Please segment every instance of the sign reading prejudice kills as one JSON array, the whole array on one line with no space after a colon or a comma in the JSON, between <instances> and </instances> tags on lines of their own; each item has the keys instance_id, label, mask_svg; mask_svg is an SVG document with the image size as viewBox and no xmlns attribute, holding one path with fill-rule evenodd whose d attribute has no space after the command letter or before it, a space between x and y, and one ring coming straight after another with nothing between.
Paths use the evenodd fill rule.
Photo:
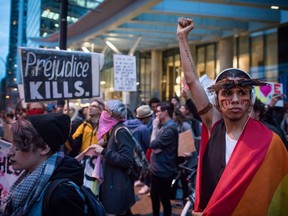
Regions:
<instances>
[{"instance_id":1,"label":"sign reading prejudice kills","mask_svg":"<svg viewBox=\"0 0 288 216\"><path fill-rule=\"evenodd\" d=\"M60 50L40 49L36 49L20 47L21 67L24 90L24 96L26 102L54 100L60 99L71 99L96 97L100 95L100 83L99 79L100 63L99 55L91 53L59 51Z\"/></svg>"}]
</instances>

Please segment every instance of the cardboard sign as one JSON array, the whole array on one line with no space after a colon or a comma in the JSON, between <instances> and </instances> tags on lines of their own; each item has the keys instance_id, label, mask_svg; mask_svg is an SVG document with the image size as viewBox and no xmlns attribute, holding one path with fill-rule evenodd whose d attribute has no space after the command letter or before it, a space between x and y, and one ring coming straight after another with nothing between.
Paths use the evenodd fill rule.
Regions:
<instances>
[{"instance_id":1,"label":"cardboard sign","mask_svg":"<svg viewBox=\"0 0 288 216\"><path fill-rule=\"evenodd\" d=\"M179 133L178 151L178 156L183 156L192 152L196 151L196 149L194 143L194 139L192 134L192 130L186 130L186 131Z\"/></svg>"},{"instance_id":2,"label":"cardboard sign","mask_svg":"<svg viewBox=\"0 0 288 216\"><path fill-rule=\"evenodd\" d=\"M115 54L113 55L114 67L114 90L116 91L120 91L135 92L137 89L136 80L137 82L136 75L136 60L135 56L131 56Z\"/></svg>"},{"instance_id":3,"label":"cardboard sign","mask_svg":"<svg viewBox=\"0 0 288 216\"><path fill-rule=\"evenodd\" d=\"M283 84L281 83L266 82L270 85L262 86L255 86L255 95L259 100L260 98L261 102L268 105L269 104L271 99L274 94L283 94ZM275 104L275 106L282 107L284 106L284 99L280 100Z\"/></svg>"},{"instance_id":4,"label":"cardboard sign","mask_svg":"<svg viewBox=\"0 0 288 216\"><path fill-rule=\"evenodd\" d=\"M72 52L47 49L36 49L20 47L21 68L24 91L25 102L42 101L65 99L72 99L98 97L100 94L100 83L99 79L100 73L100 59L99 54L79 52Z\"/></svg>"},{"instance_id":5,"label":"cardboard sign","mask_svg":"<svg viewBox=\"0 0 288 216\"><path fill-rule=\"evenodd\" d=\"M20 173L20 171L14 171L11 166L8 159L7 155L12 144L1 139L0 140L0 196L0 201L6 196L11 186L15 181Z\"/></svg>"}]
</instances>

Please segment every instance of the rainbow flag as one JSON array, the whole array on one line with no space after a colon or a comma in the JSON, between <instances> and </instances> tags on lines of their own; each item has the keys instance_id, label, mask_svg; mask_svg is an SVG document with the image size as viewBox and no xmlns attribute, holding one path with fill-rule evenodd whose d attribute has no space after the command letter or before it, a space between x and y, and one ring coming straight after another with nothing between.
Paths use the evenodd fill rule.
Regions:
<instances>
[{"instance_id":1,"label":"rainbow flag","mask_svg":"<svg viewBox=\"0 0 288 216\"><path fill-rule=\"evenodd\" d=\"M206 207L203 211L203 216L207 215L211 216L215 215L220 216L241 215L245 216L249 215L258 216L266 215L277 216L288 216L288 154L286 149L279 136L268 129L261 123L250 118L247 123L241 135L221 177ZM202 160L208 140L209 136L207 128L204 126L202 132L203 133L201 143L197 174L195 205L194 211L198 212L202 212L200 208L200 199L201 187L206 186L201 184L201 178Z\"/></svg>"}]
</instances>

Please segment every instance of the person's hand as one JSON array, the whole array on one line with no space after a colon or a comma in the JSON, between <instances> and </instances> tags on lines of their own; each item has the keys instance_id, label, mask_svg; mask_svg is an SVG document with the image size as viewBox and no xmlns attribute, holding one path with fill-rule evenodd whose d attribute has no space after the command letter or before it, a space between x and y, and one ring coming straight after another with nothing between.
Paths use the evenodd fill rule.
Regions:
<instances>
[{"instance_id":1,"label":"person's hand","mask_svg":"<svg viewBox=\"0 0 288 216\"><path fill-rule=\"evenodd\" d=\"M99 140L98 139L98 143L101 147L102 146L106 144L106 142L103 138Z\"/></svg>"},{"instance_id":2,"label":"person's hand","mask_svg":"<svg viewBox=\"0 0 288 216\"><path fill-rule=\"evenodd\" d=\"M159 128L158 127L160 122L158 118L155 118L153 121L153 129Z\"/></svg>"},{"instance_id":3,"label":"person's hand","mask_svg":"<svg viewBox=\"0 0 288 216\"><path fill-rule=\"evenodd\" d=\"M276 103L280 100L282 100L286 97L285 96L284 94L274 94L271 99L269 105L270 107L274 107Z\"/></svg>"},{"instance_id":4,"label":"person's hand","mask_svg":"<svg viewBox=\"0 0 288 216\"><path fill-rule=\"evenodd\" d=\"M93 146L95 150L96 153L101 154L104 149L103 147L99 145L94 145L96 146Z\"/></svg>"},{"instance_id":5,"label":"person's hand","mask_svg":"<svg viewBox=\"0 0 288 216\"><path fill-rule=\"evenodd\" d=\"M181 17L177 19L179 20L178 21L177 34L178 38L185 37L187 37L188 33L194 28L194 23L193 19Z\"/></svg>"}]
</instances>

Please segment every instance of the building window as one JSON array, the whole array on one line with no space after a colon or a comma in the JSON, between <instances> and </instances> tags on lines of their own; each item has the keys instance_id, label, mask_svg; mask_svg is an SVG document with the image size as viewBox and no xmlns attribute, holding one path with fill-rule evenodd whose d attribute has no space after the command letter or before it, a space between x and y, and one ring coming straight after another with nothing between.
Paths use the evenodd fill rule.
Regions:
<instances>
[{"instance_id":1,"label":"building window","mask_svg":"<svg viewBox=\"0 0 288 216\"><path fill-rule=\"evenodd\" d=\"M276 29L272 30L271 30L265 34L265 67L265 77L271 81L274 82L278 82L278 48L277 50L278 44L277 33Z\"/></svg>"},{"instance_id":2,"label":"building window","mask_svg":"<svg viewBox=\"0 0 288 216\"><path fill-rule=\"evenodd\" d=\"M253 76L254 77L264 77L265 73L264 64L265 66L264 57L264 37L262 32L260 33L255 33L250 35L250 39L251 43L250 42L251 50L251 73Z\"/></svg>"},{"instance_id":3,"label":"building window","mask_svg":"<svg viewBox=\"0 0 288 216\"><path fill-rule=\"evenodd\" d=\"M217 62L217 44L215 43L211 44L209 44L198 46L196 48L197 69L198 74L200 77L205 74L210 78L213 79L215 79L216 74Z\"/></svg>"},{"instance_id":4,"label":"building window","mask_svg":"<svg viewBox=\"0 0 288 216\"><path fill-rule=\"evenodd\" d=\"M249 72L250 65L249 58L249 38L247 34L246 36L242 36L236 39L237 43L236 48L237 46L237 63L233 66L239 68L247 72Z\"/></svg>"}]
</instances>

